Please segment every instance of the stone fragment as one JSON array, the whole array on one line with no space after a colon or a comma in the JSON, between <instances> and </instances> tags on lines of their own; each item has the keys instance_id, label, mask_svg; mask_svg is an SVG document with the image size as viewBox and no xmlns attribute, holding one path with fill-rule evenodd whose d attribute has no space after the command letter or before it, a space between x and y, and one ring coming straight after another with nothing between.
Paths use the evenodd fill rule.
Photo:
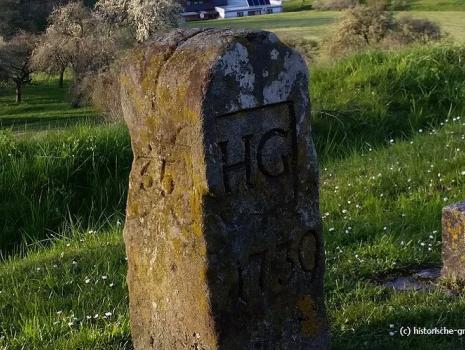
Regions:
<instances>
[{"instance_id":1,"label":"stone fragment","mask_svg":"<svg viewBox=\"0 0 465 350\"><path fill-rule=\"evenodd\" d=\"M458 280L465 281L465 202L461 202L443 208L442 217L442 259L443 265L441 273L444 278L452 280Z\"/></svg>"},{"instance_id":2,"label":"stone fragment","mask_svg":"<svg viewBox=\"0 0 465 350\"><path fill-rule=\"evenodd\" d=\"M131 136L134 159L131 174L124 236L128 260L128 280L133 343L136 350L156 349L251 350L293 350L328 349L328 328L325 314L323 290L324 254L319 207L318 166L310 128L308 86L308 69L301 56L283 44L270 32L211 30L177 30L133 51L121 76L123 111Z\"/></svg>"}]
</instances>

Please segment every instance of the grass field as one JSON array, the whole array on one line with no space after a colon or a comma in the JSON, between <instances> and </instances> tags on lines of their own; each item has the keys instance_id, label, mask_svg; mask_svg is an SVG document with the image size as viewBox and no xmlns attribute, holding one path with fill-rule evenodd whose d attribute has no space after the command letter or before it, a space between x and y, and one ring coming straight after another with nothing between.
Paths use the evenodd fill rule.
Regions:
<instances>
[{"instance_id":1,"label":"grass field","mask_svg":"<svg viewBox=\"0 0 465 350\"><path fill-rule=\"evenodd\" d=\"M406 10L421 11L465 11L465 1L461 0L406 0L407 7L406 5Z\"/></svg>"},{"instance_id":2,"label":"grass field","mask_svg":"<svg viewBox=\"0 0 465 350\"><path fill-rule=\"evenodd\" d=\"M370 153L354 155L342 161L323 164L322 181L322 209L325 214L325 228L327 259L326 294L332 328L333 349L391 349L398 348L447 350L465 345L461 337L420 337L402 338L397 334L391 336L389 332L398 330L400 326L444 326L462 328L465 321L465 306L462 295L452 296L443 291L398 293L380 285L377 281L387 275L397 275L414 268L439 264L440 248L440 209L444 204L461 199L465 194L465 178L462 174L465 168L465 155L457 149L462 147L465 128L460 120L451 121L440 132L426 133ZM28 349L130 349L125 271L124 249L121 238L121 227L116 226L105 230L67 232L68 237L55 240L52 247L31 252L27 258L7 261L0 266L0 345L5 349L23 349L26 343Z\"/></svg>"},{"instance_id":3,"label":"grass field","mask_svg":"<svg viewBox=\"0 0 465 350\"><path fill-rule=\"evenodd\" d=\"M406 0L401 6L403 10L418 11L465 11L465 1L461 0ZM313 0L284 0L284 10L287 12L291 12L308 10L312 9Z\"/></svg>"},{"instance_id":4,"label":"grass field","mask_svg":"<svg viewBox=\"0 0 465 350\"><path fill-rule=\"evenodd\" d=\"M321 181L321 199L327 255L326 298L331 324L333 348L342 350L425 349L444 350L465 348L464 337L399 337L398 330L402 326L465 328L465 295L461 289L451 293L447 290L396 292L380 284L387 276L398 276L418 268L440 265L440 219L442 206L465 198L465 155L463 148L465 131L465 48L439 46L431 48L413 48L396 53L370 52L345 59L333 65L314 68L312 76L313 118L314 134L320 159ZM86 350L131 349L125 276L126 264L122 239L123 213L131 156L127 130L121 125L84 126L46 133L31 139L18 138L14 133L4 131L0 136L0 193L1 203L0 226L5 258L0 264L0 350L41 349ZM31 95L45 94L44 100L55 100L53 89L47 90L48 82L40 81L31 89ZM25 239L30 244L17 253L12 247L11 241L18 247ZM3 99L12 99L12 93L4 92Z\"/></svg>"},{"instance_id":5,"label":"grass field","mask_svg":"<svg viewBox=\"0 0 465 350\"><path fill-rule=\"evenodd\" d=\"M13 94L14 87L6 86L0 87L0 129L11 128L17 131L33 131L61 127L78 123L84 120L91 121L97 119L97 113L88 107L78 108L72 108L67 100L67 96L69 89L69 79L63 88L59 88L57 80L39 74L34 76L33 84L25 86L23 93L23 101L19 106L15 102L15 98Z\"/></svg>"},{"instance_id":6,"label":"grass field","mask_svg":"<svg viewBox=\"0 0 465 350\"><path fill-rule=\"evenodd\" d=\"M319 40L325 37L330 29L341 13L333 11L302 11L298 12L289 12L278 14L263 16L245 17L241 18L191 22L185 24L190 27L249 29L259 29L271 31L275 33L283 39L301 38ZM465 12L455 11L402 11L397 13L397 16L403 16L407 15L417 18L424 18L432 20L440 24L443 30L451 35L452 39L460 43L465 42Z\"/></svg>"},{"instance_id":7,"label":"grass field","mask_svg":"<svg viewBox=\"0 0 465 350\"><path fill-rule=\"evenodd\" d=\"M35 137L19 138L13 133L6 131L0 131L0 197L2 201L0 208L0 255L10 254L22 244L37 242L59 232L69 224L93 225L104 224L111 216L113 222L124 216L127 182L132 156L127 131L124 125L98 126L85 124L62 131L49 132Z\"/></svg>"}]
</instances>

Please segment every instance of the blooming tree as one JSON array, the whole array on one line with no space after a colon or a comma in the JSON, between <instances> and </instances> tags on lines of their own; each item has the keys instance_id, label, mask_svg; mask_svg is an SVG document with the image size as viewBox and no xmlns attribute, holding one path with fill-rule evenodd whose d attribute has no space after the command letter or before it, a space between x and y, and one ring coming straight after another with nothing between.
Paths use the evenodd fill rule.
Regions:
<instances>
[{"instance_id":1,"label":"blooming tree","mask_svg":"<svg viewBox=\"0 0 465 350\"><path fill-rule=\"evenodd\" d=\"M19 33L7 41L0 43L0 80L14 82L16 89L16 102L21 104L22 96L22 89L25 84L31 83L31 77L32 69L30 63L31 54L34 48L36 40L36 36L25 33Z\"/></svg>"},{"instance_id":2,"label":"blooming tree","mask_svg":"<svg viewBox=\"0 0 465 350\"><path fill-rule=\"evenodd\" d=\"M124 24L127 23L133 27L135 31L135 36L138 41L142 41L146 40L156 32L166 30L179 25L181 18L180 14L182 9L181 5L177 1L169 0L99 0L96 5L97 10L100 15L114 23Z\"/></svg>"}]
</instances>

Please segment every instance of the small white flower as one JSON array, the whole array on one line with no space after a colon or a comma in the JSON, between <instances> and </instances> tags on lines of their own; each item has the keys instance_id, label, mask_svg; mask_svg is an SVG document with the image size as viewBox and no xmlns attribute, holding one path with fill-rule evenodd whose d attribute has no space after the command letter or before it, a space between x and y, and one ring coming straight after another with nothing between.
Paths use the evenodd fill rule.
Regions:
<instances>
[{"instance_id":1,"label":"small white flower","mask_svg":"<svg viewBox=\"0 0 465 350\"><path fill-rule=\"evenodd\" d=\"M101 276L102 281L103 280L105 280L109 277L105 275Z\"/></svg>"}]
</instances>

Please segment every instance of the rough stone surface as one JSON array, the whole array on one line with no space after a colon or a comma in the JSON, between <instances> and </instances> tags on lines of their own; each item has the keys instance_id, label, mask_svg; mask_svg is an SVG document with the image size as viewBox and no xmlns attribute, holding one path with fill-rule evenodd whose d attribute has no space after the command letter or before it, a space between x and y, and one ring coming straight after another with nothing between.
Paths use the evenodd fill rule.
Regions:
<instances>
[{"instance_id":1,"label":"rough stone surface","mask_svg":"<svg viewBox=\"0 0 465 350\"><path fill-rule=\"evenodd\" d=\"M461 202L443 208L442 219L442 226L443 230L442 235L443 239L442 244L442 262L443 260L442 276L448 279L465 281L465 202Z\"/></svg>"},{"instance_id":2,"label":"rough stone surface","mask_svg":"<svg viewBox=\"0 0 465 350\"><path fill-rule=\"evenodd\" d=\"M324 255L318 197L318 166L310 132L308 86L308 70L301 56L283 44L270 32L211 30L178 30L134 51L121 78L124 116L130 131L134 155L127 208L127 218L124 233L129 266L128 279L133 340L135 349L273 350L328 349L328 333L323 294Z\"/></svg>"}]
</instances>

